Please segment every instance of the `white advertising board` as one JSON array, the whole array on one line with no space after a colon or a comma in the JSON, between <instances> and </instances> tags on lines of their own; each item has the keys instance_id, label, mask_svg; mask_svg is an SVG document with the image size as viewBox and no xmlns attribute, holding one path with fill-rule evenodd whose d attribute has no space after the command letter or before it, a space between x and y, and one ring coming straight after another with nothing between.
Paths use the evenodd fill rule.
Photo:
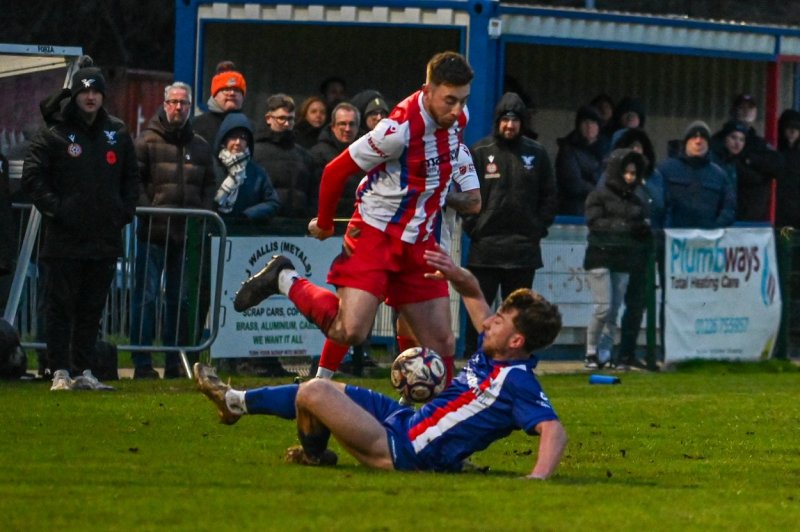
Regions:
<instances>
[{"instance_id":1,"label":"white advertising board","mask_svg":"<svg viewBox=\"0 0 800 532\"><path fill-rule=\"evenodd\" d=\"M752 360L769 357L772 353L780 322L781 306L774 238L772 228L735 228L712 230L674 229L666 231L665 266L666 303L665 318L666 362L672 362L691 358Z\"/></svg>"},{"instance_id":2,"label":"white advertising board","mask_svg":"<svg viewBox=\"0 0 800 532\"><path fill-rule=\"evenodd\" d=\"M259 236L255 237L229 237L227 241L220 308L220 324L217 338L211 347L211 358L282 356L320 356L325 337L316 326L299 313L293 304L283 295L274 296L240 314L233 309L233 299L242 282L263 268L273 255L282 254L291 259L299 273L316 284L335 290L332 286L326 284L326 276L332 261L341 251L342 237L333 237L322 242L310 237ZM215 238L212 243L214 255L219 245L219 240Z\"/></svg>"}]
</instances>

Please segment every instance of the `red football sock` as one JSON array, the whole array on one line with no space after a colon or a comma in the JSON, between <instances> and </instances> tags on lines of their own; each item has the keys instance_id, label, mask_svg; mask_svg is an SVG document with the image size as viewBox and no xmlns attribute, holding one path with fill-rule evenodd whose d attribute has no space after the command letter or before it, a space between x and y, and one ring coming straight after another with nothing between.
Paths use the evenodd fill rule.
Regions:
<instances>
[{"instance_id":1,"label":"red football sock","mask_svg":"<svg viewBox=\"0 0 800 532\"><path fill-rule=\"evenodd\" d=\"M416 338L408 336L402 335L397 335L396 339L398 347L400 353L410 348L418 346Z\"/></svg>"},{"instance_id":2,"label":"red football sock","mask_svg":"<svg viewBox=\"0 0 800 532\"><path fill-rule=\"evenodd\" d=\"M297 278L289 290L288 297L295 305L302 315L314 323L325 335L338 314L339 300L336 294L324 288L319 287L304 278Z\"/></svg>"},{"instance_id":3,"label":"red football sock","mask_svg":"<svg viewBox=\"0 0 800 532\"><path fill-rule=\"evenodd\" d=\"M349 349L349 346L340 344L331 340L326 338L318 365L323 368L333 371L337 371L343 359L346 355Z\"/></svg>"},{"instance_id":4,"label":"red football sock","mask_svg":"<svg viewBox=\"0 0 800 532\"><path fill-rule=\"evenodd\" d=\"M443 361L446 369L446 377L445 386L449 385L453 378L455 366L454 367L455 356L442 356Z\"/></svg>"}]
</instances>

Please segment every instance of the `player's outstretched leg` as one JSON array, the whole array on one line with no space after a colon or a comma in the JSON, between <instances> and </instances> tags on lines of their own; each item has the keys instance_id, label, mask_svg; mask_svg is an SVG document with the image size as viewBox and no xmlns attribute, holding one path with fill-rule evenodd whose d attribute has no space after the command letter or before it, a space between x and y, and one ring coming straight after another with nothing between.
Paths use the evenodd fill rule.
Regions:
<instances>
[{"instance_id":1,"label":"player's outstretched leg","mask_svg":"<svg viewBox=\"0 0 800 532\"><path fill-rule=\"evenodd\" d=\"M274 255L264 268L244 282L234 298L234 310L241 312L258 304L265 299L273 295L280 293L278 281L280 272L285 269L294 269L292 262L287 257L280 255Z\"/></svg>"},{"instance_id":2,"label":"player's outstretched leg","mask_svg":"<svg viewBox=\"0 0 800 532\"><path fill-rule=\"evenodd\" d=\"M206 396L216 405L219 417L221 423L229 425L235 424L245 412L242 408L233 401L227 401L228 391L232 390L230 386L222 382L216 374L215 370L198 362L194 364L193 371L198 388Z\"/></svg>"}]
</instances>

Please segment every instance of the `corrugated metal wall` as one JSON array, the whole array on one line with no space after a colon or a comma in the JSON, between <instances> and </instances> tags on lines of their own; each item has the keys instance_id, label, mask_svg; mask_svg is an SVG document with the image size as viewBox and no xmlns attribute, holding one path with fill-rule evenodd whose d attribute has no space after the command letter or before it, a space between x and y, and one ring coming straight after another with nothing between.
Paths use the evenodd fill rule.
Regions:
<instances>
[{"instance_id":1,"label":"corrugated metal wall","mask_svg":"<svg viewBox=\"0 0 800 532\"><path fill-rule=\"evenodd\" d=\"M596 49L509 43L506 49L506 74L515 77L531 95L539 108L536 119L540 140L555 154L555 139L568 133L572 127L576 109L603 91L616 100L628 95L638 97L645 103L648 115L646 127L661 158L666 155L666 141L680 136L688 123L699 118L706 121L714 132L728 117L729 105L738 93L751 93L760 104L762 113L766 85L767 63L738 60ZM791 106L793 83L791 64L782 66L782 109ZM763 116L759 116L759 127L763 127Z\"/></svg>"}]
</instances>

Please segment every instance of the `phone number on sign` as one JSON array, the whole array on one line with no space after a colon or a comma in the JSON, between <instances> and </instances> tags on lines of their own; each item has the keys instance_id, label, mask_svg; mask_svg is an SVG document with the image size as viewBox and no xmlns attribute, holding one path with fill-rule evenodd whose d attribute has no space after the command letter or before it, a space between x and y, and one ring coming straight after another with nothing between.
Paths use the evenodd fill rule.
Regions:
<instances>
[{"instance_id":1,"label":"phone number on sign","mask_svg":"<svg viewBox=\"0 0 800 532\"><path fill-rule=\"evenodd\" d=\"M695 333L704 335L713 334L738 334L747 332L749 321L749 317L722 317L718 318L702 318L695 320Z\"/></svg>"}]
</instances>

